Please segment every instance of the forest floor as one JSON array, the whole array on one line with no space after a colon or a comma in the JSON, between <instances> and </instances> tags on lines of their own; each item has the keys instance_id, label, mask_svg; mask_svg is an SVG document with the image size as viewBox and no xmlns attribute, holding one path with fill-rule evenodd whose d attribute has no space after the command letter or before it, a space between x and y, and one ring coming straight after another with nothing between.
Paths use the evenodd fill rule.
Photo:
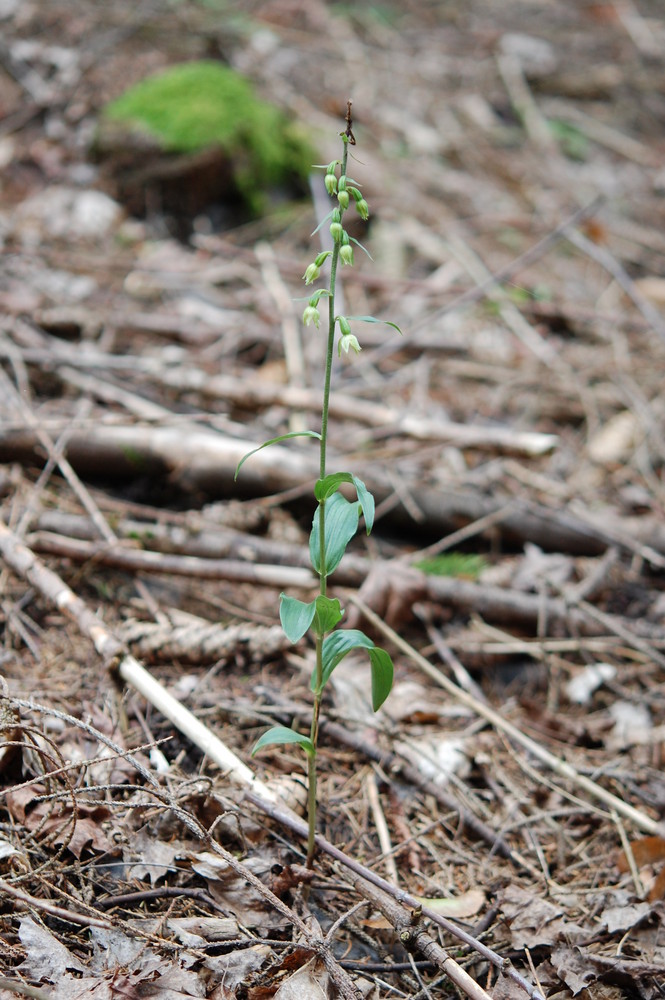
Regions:
<instances>
[{"instance_id":1,"label":"forest floor","mask_svg":"<svg viewBox=\"0 0 665 1000\"><path fill-rule=\"evenodd\" d=\"M665 983L665 520L665 16L657 0L533 0L328 4L313 0L259 2L0 0L0 584L2 745L0 749L0 997L87 998L450 997L656 998ZM289 745L250 756L255 740L272 724L310 730L312 650L306 639L291 647L279 629L279 592L310 601L316 592L307 549L318 457L313 441L288 441L257 454L233 481L239 456L269 438L318 424L325 334L300 324L303 271L319 250L320 176L309 197L274 199L259 219L241 219L227 207L175 217L155 197L148 171L142 219L118 203L112 168L91 156L100 109L129 85L177 61L223 59L308 131L320 164L338 158L348 98L354 111L353 173L370 205L370 223L353 232L372 254L340 272L340 312L384 317L401 327L358 325L362 354L334 364L329 466L360 475L378 500L374 532L356 537L329 586L347 607L347 620L390 651L395 664L394 690L378 713L371 712L368 668L350 656L334 672L324 701L319 760L319 848L312 871L305 867L303 754Z\"/></svg>"}]
</instances>

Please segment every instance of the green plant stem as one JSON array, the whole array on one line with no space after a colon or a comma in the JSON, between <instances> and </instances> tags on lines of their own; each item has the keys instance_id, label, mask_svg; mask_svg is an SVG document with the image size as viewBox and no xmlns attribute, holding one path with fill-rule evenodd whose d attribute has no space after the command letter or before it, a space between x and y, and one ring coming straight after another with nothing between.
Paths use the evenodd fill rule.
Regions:
<instances>
[{"instance_id":1,"label":"green plant stem","mask_svg":"<svg viewBox=\"0 0 665 1000\"><path fill-rule=\"evenodd\" d=\"M316 635L316 664L314 701L310 736L315 752L308 756L308 836L307 867L312 866L315 849L317 803L316 798L316 784L317 780L316 763L318 744L319 721L322 693L322 656L323 636ZM320 455L319 477L324 480L326 473L327 435L336 322L335 309L335 299L336 277L340 251L340 242L335 240L331 260L328 303L328 329L321 422ZM319 581L320 595L325 597L327 593L327 574L325 562L325 498L319 503L319 530L320 534L319 571ZM346 175L348 152L348 145L345 140L342 163L341 176Z\"/></svg>"}]
</instances>

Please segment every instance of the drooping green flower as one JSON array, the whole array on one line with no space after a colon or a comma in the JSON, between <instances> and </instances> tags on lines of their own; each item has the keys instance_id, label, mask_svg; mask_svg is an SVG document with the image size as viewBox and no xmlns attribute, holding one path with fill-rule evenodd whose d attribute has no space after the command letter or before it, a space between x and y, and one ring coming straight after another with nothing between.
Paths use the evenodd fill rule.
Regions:
<instances>
[{"instance_id":1,"label":"drooping green flower","mask_svg":"<svg viewBox=\"0 0 665 1000\"><path fill-rule=\"evenodd\" d=\"M318 329L320 324L320 313L317 307L309 305L305 309L303 315L303 322L306 327L312 322Z\"/></svg>"}]
</instances>

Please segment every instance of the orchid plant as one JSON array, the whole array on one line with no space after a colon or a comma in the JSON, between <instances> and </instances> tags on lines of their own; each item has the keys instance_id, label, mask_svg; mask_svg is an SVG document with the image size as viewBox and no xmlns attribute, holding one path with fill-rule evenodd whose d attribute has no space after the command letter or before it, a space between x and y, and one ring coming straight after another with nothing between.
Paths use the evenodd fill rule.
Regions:
<instances>
[{"instance_id":1,"label":"orchid plant","mask_svg":"<svg viewBox=\"0 0 665 1000\"><path fill-rule=\"evenodd\" d=\"M297 744L306 754L308 777L308 837L307 864L311 867L315 851L317 796L317 758L321 705L324 688L338 664L350 653L361 649L367 653L371 670L371 696L374 711L378 710L390 692L393 680L393 665L390 655L360 630L340 627L344 614L339 600L328 594L328 578L338 566L349 543L356 533L362 513L368 535L373 527L375 508L374 498L360 478L348 471L328 472L327 461L328 422L334 347L337 339L338 354L361 351L361 346L350 324L361 322L382 322L371 316L345 316L336 314L335 295L338 265L354 265L354 245L367 252L343 227L344 214L352 204L363 221L369 218L369 208L357 182L347 175L348 147L355 144L351 116L351 102L347 102L346 130L340 133L343 145L343 158L317 168L325 170L325 188L336 203L315 232L329 220L333 249L320 252L302 275L307 286L318 282L324 263L330 258L329 286L318 288L309 296L303 315L303 324L320 328L320 303L328 301L328 327L320 431L307 430L283 434L266 442L243 457L236 471L236 479L243 463L258 450L293 437L306 436L319 441L319 476L314 488L316 506L309 542L310 561L319 579L319 594L308 603L282 593L280 600L280 620L287 639L296 644L309 632L315 646L315 662L311 680L313 706L309 735L285 726L275 726L263 734L253 747L253 754L270 745ZM345 483L357 499L349 501L339 490ZM395 323L387 324L399 330Z\"/></svg>"}]
</instances>

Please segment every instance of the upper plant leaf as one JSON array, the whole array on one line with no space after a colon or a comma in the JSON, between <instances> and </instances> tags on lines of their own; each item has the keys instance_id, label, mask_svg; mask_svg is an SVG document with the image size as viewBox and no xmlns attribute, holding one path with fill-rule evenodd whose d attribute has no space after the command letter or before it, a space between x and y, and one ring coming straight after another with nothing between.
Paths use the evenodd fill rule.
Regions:
<instances>
[{"instance_id":1,"label":"upper plant leaf","mask_svg":"<svg viewBox=\"0 0 665 1000\"><path fill-rule=\"evenodd\" d=\"M321 480L317 480L314 491L316 499L320 502L327 499L336 493L343 482L350 483L354 485L365 518L367 534L369 534L373 526L375 506L373 496L367 489L363 481L351 473L346 472L332 473Z\"/></svg>"},{"instance_id":2,"label":"upper plant leaf","mask_svg":"<svg viewBox=\"0 0 665 1000\"><path fill-rule=\"evenodd\" d=\"M325 566L323 570L325 575L331 574L339 564L349 542L357 530L360 506L359 502L349 502L339 493L334 493L325 503ZM309 542L311 563L317 573L321 573L320 560L320 519L321 505L319 504L315 513Z\"/></svg>"},{"instance_id":3,"label":"upper plant leaf","mask_svg":"<svg viewBox=\"0 0 665 1000\"><path fill-rule=\"evenodd\" d=\"M355 238L351 236L349 241L356 245L367 255L370 260L373 260L371 254L363 244Z\"/></svg>"},{"instance_id":4,"label":"upper plant leaf","mask_svg":"<svg viewBox=\"0 0 665 1000\"><path fill-rule=\"evenodd\" d=\"M321 228L332 216L334 210L331 210L319 223L315 229L310 236L314 236Z\"/></svg>"},{"instance_id":5,"label":"upper plant leaf","mask_svg":"<svg viewBox=\"0 0 665 1000\"><path fill-rule=\"evenodd\" d=\"M252 757L265 746L272 745L297 744L301 746L309 756L315 755L315 749L311 739L305 735L301 734L290 728L283 726L275 726L270 729L258 739L252 750Z\"/></svg>"},{"instance_id":6,"label":"upper plant leaf","mask_svg":"<svg viewBox=\"0 0 665 1000\"><path fill-rule=\"evenodd\" d=\"M298 642L311 626L316 610L316 601L306 603L281 593L280 598L280 619L283 630L290 642L294 643Z\"/></svg>"},{"instance_id":7,"label":"upper plant leaf","mask_svg":"<svg viewBox=\"0 0 665 1000\"><path fill-rule=\"evenodd\" d=\"M233 481L237 480L239 472L243 464L253 455L259 451L267 447L281 442L288 439L298 437L312 437L318 440L322 439L320 433L306 430L306 431L290 432L266 441L259 446L253 449L244 455L236 467Z\"/></svg>"},{"instance_id":8,"label":"upper plant leaf","mask_svg":"<svg viewBox=\"0 0 665 1000\"><path fill-rule=\"evenodd\" d=\"M376 324L384 324L392 327L402 334L401 328L393 322L381 319L371 316L346 316L347 320L352 321Z\"/></svg>"}]
</instances>

